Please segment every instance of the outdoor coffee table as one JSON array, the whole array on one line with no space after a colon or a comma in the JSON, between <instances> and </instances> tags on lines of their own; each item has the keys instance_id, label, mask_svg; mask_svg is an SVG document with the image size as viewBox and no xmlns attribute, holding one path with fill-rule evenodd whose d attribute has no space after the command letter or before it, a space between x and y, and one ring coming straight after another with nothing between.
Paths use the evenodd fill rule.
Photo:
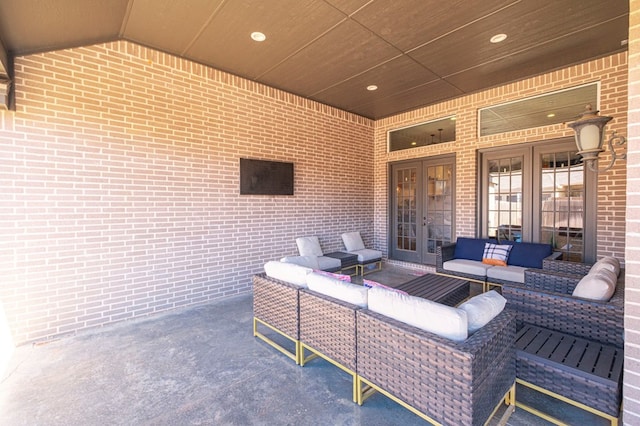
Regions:
<instances>
[{"instance_id":1,"label":"outdoor coffee table","mask_svg":"<svg viewBox=\"0 0 640 426\"><path fill-rule=\"evenodd\" d=\"M470 282L466 280L428 273L396 286L395 288L406 292L410 295L420 297L450 306L455 306L470 296Z\"/></svg>"}]
</instances>

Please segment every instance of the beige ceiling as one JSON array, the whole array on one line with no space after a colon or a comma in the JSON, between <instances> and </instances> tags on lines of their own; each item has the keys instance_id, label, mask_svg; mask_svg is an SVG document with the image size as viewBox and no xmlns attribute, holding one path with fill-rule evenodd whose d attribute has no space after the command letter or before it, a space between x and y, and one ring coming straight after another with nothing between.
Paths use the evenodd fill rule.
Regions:
<instances>
[{"instance_id":1,"label":"beige ceiling","mask_svg":"<svg viewBox=\"0 0 640 426\"><path fill-rule=\"evenodd\" d=\"M1 0L0 5L0 58L65 48L123 39L173 54L367 117L377 119L617 52L625 50L628 33L628 0L329 0ZM249 37L254 30L266 33L267 40L259 44ZM493 44L488 40L498 32L509 35L503 43ZM378 91L367 91L366 86L378 85ZM10 73L9 62L5 62L5 72Z\"/></svg>"}]
</instances>

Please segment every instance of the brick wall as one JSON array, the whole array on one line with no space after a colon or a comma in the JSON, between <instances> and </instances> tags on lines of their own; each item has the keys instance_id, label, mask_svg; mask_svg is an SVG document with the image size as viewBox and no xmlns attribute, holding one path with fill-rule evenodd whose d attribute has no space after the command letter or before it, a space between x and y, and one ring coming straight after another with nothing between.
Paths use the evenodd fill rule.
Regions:
<instances>
[{"instance_id":1,"label":"brick wall","mask_svg":"<svg viewBox=\"0 0 640 426\"><path fill-rule=\"evenodd\" d=\"M633 425L640 424L640 0L630 0L629 42L629 64L628 79L629 83L628 112L629 125L628 130L628 164L627 177L629 190L626 196L627 203L626 244L625 256L626 260L625 291L625 357L624 386L623 390L624 424Z\"/></svg>"},{"instance_id":2,"label":"brick wall","mask_svg":"<svg viewBox=\"0 0 640 426\"><path fill-rule=\"evenodd\" d=\"M564 124L559 124L488 136L478 137L477 109L551 91L596 81L600 82L600 108L603 114L615 117L607 127L608 131L617 130L624 135L627 127L627 53L622 53L590 62L438 104L376 121L375 128L375 231L377 247L387 252L388 202L388 163L409 159L452 153L456 153L456 235L461 236L476 235L477 197L477 149L567 137L573 138L573 130ZM611 171L598 175L598 256L611 255L624 259L626 176L626 163L619 160ZM445 117L456 115L456 141L452 142L387 153L387 132L393 129ZM604 165L610 157L608 153L602 155Z\"/></svg>"},{"instance_id":3,"label":"brick wall","mask_svg":"<svg viewBox=\"0 0 640 426\"><path fill-rule=\"evenodd\" d=\"M16 111L0 111L0 216L2 248L0 297L15 343L48 338L86 328L249 291L251 275L260 271L265 261L296 253L295 236L317 235L326 251L342 248L340 233L360 229L368 245L373 243L373 123L366 119L124 41L15 58ZM239 157L295 162L295 196L239 196Z\"/></svg>"}]
</instances>

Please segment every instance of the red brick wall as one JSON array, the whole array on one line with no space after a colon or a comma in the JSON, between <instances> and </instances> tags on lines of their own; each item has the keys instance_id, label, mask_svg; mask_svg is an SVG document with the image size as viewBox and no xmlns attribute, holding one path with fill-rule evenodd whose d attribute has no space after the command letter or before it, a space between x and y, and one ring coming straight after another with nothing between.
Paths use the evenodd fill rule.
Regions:
<instances>
[{"instance_id":1,"label":"red brick wall","mask_svg":"<svg viewBox=\"0 0 640 426\"><path fill-rule=\"evenodd\" d=\"M0 165L2 244L0 297L16 344L249 291L251 275L260 271L265 261L296 253L295 236L318 235L325 251L342 248L340 233L359 229L369 244L373 244L373 123L366 119L124 41L15 58L16 111L0 111ZM239 157L295 162L295 196L239 196Z\"/></svg>"},{"instance_id":2,"label":"red brick wall","mask_svg":"<svg viewBox=\"0 0 640 426\"><path fill-rule=\"evenodd\" d=\"M640 12L640 0L630 0L629 40L629 64L628 79L629 83L628 112L628 164L627 177L629 190L626 196L627 205L626 216L627 220L625 256L626 260L625 282L626 286L625 299L625 359L624 386L623 390L624 424L631 425L640 424L640 167Z\"/></svg>"},{"instance_id":3,"label":"red brick wall","mask_svg":"<svg viewBox=\"0 0 640 426\"><path fill-rule=\"evenodd\" d=\"M377 121L375 127L375 216L376 242L381 249L387 250L388 205L388 163L408 159L425 157L456 152L456 233L459 237L476 235L477 193L477 150L483 148L567 137L573 137L573 131L564 124L560 124L482 137L478 137L477 110L481 108L590 82L600 81L600 108L603 114L615 117L607 128L609 132L616 129L624 136L627 126L627 54L622 53L536 77L492 89ZM598 256L611 255L624 259L626 175L626 163L619 160L611 171L599 175L598 190ZM456 115L456 141L442 144L387 153L387 132L393 129L445 117ZM608 163L609 153L603 155L603 164Z\"/></svg>"}]
</instances>

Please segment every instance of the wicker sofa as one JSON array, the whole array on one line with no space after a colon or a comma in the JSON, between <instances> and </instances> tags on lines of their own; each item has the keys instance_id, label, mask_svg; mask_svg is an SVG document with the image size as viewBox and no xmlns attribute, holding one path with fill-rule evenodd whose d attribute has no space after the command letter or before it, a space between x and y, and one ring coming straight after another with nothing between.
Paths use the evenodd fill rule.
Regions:
<instances>
[{"instance_id":1,"label":"wicker sofa","mask_svg":"<svg viewBox=\"0 0 640 426\"><path fill-rule=\"evenodd\" d=\"M485 291L492 286L499 286L510 283L524 283L524 271L529 268L542 268L544 259L557 259L562 256L560 252L553 252L552 246L548 244L505 241L498 241L490 239L459 237L455 243L442 245L436 248L436 273L452 276L460 277L483 284ZM486 243L512 246L505 266L499 266L483 263L483 256Z\"/></svg>"},{"instance_id":2,"label":"wicker sofa","mask_svg":"<svg viewBox=\"0 0 640 426\"><path fill-rule=\"evenodd\" d=\"M511 283L502 287L502 294L507 300L507 309L515 314L518 331L516 341L516 373L518 382L553 396L567 398L577 405L609 420L613 426L617 423L621 404L624 336L624 272L620 273L613 295L609 300L591 300L573 296L574 289L590 270L593 265L555 260L546 260L541 270L530 269L525 272L525 284ZM546 416L519 402L518 406L539 415Z\"/></svg>"},{"instance_id":3,"label":"wicker sofa","mask_svg":"<svg viewBox=\"0 0 640 426\"><path fill-rule=\"evenodd\" d=\"M455 341L420 329L372 311L356 304L263 274L253 276L254 290L254 335L264 340L303 366L316 356L320 356L353 376L352 399L360 404L377 390L429 421L444 424L480 424L485 422L506 399L511 408L515 402L514 392L515 370L514 347L515 319L511 313L502 311L472 335L462 341ZM258 331L257 324L269 327L296 349L293 353ZM465 337L468 329L465 315Z\"/></svg>"}]
</instances>

